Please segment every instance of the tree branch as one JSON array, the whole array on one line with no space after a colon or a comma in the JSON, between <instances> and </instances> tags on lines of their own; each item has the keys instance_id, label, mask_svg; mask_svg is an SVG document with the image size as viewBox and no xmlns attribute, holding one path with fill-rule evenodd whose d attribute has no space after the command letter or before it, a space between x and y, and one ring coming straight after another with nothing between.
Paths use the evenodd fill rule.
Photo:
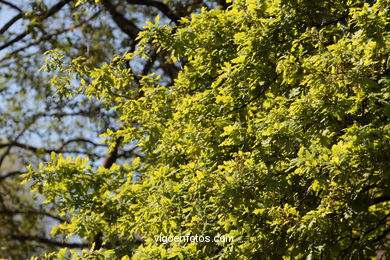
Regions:
<instances>
[{"instance_id":1,"label":"tree branch","mask_svg":"<svg viewBox=\"0 0 390 260\"><path fill-rule=\"evenodd\" d=\"M7 143L0 143L0 148L9 147L16 147L21 148L27 150L29 150L35 153L40 150L45 153L49 153L54 152L58 153L60 151L55 149L38 148L27 144L23 144L15 141Z\"/></svg>"},{"instance_id":2,"label":"tree branch","mask_svg":"<svg viewBox=\"0 0 390 260\"><path fill-rule=\"evenodd\" d=\"M58 12L58 11L62 9L62 7L66 5L68 3L72 1L73 0L62 0L60 1L49 9L49 10L43 17L43 19L47 18L53 15Z\"/></svg>"},{"instance_id":3,"label":"tree branch","mask_svg":"<svg viewBox=\"0 0 390 260\"><path fill-rule=\"evenodd\" d=\"M9 177L16 176L14 175L19 175L27 173L26 171L16 170L18 171L11 171L7 173L4 175L0 176L0 182L1 182L5 179Z\"/></svg>"},{"instance_id":4,"label":"tree branch","mask_svg":"<svg viewBox=\"0 0 390 260\"><path fill-rule=\"evenodd\" d=\"M0 210L0 214L7 215L16 215L20 214L27 215L40 215L44 216L49 217L56 220L61 222L65 222L65 219L61 218L62 217L57 216L47 213L48 212L30 210L26 211L14 210L15 211L7 210Z\"/></svg>"},{"instance_id":5,"label":"tree branch","mask_svg":"<svg viewBox=\"0 0 390 260\"><path fill-rule=\"evenodd\" d=\"M107 154L103 161L103 167L107 169L108 169L114 164L118 157L118 151L121 145L122 139L121 137L118 141L117 139L115 145L111 152ZM95 250L99 250L102 246L103 242L103 234L100 230L95 236L93 240L93 241L95 244Z\"/></svg>"},{"instance_id":6,"label":"tree branch","mask_svg":"<svg viewBox=\"0 0 390 260\"><path fill-rule=\"evenodd\" d=\"M44 41L47 41L54 37L70 31L70 28L66 28L66 29L55 31L53 33L45 35L39 39L33 42L26 44L26 45L19 48L8 54L0 60L0 62L2 62L7 59L7 56L12 56L20 52L38 44ZM89 18L77 24L72 27L73 29L77 28L90 21L97 17L100 13L100 11L98 11Z\"/></svg>"},{"instance_id":7,"label":"tree branch","mask_svg":"<svg viewBox=\"0 0 390 260\"><path fill-rule=\"evenodd\" d=\"M41 19L45 19L52 16L53 15L59 11L64 6L68 3L72 1L70 0L62 0L60 1L49 9L48 12L41 17ZM13 39L8 42L7 42L1 46L0 45L0 50L1 50L21 40L29 34L28 32L24 32L18 35Z\"/></svg>"},{"instance_id":8,"label":"tree branch","mask_svg":"<svg viewBox=\"0 0 390 260\"><path fill-rule=\"evenodd\" d=\"M1 46L0 45L0 50L2 50L8 47L16 42L20 41L21 40L29 34L26 32L24 32L20 34L13 39L8 42L7 42Z\"/></svg>"},{"instance_id":9,"label":"tree branch","mask_svg":"<svg viewBox=\"0 0 390 260\"><path fill-rule=\"evenodd\" d=\"M15 137L14 141L16 142L27 130L37 119L36 118L32 118L30 122L27 123L22 131ZM5 152L1 155L0 160L0 166L1 168L3 161L4 163L5 158L7 157L11 150L12 146L8 145Z\"/></svg>"},{"instance_id":10,"label":"tree branch","mask_svg":"<svg viewBox=\"0 0 390 260\"><path fill-rule=\"evenodd\" d=\"M20 8L13 4L8 1L4 0L0 0L0 3L2 3L22 13L24 11L20 9Z\"/></svg>"},{"instance_id":11,"label":"tree branch","mask_svg":"<svg viewBox=\"0 0 390 260\"><path fill-rule=\"evenodd\" d=\"M69 150L62 151L62 149L55 149L39 148L31 145L13 141L14 142L4 143L0 143L0 148L4 148L7 147L8 154L10 149L10 148L15 147L31 151L31 152L36 153L40 152L49 154L53 152L56 153L78 154L85 154L89 156L95 156L95 157L99 156L98 154L90 153L85 151Z\"/></svg>"},{"instance_id":12,"label":"tree branch","mask_svg":"<svg viewBox=\"0 0 390 260\"><path fill-rule=\"evenodd\" d=\"M19 13L6 23L0 30L0 35L4 33L6 31L16 22L20 19L23 18L23 14L21 13Z\"/></svg>"},{"instance_id":13,"label":"tree branch","mask_svg":"<svg viewBox=\"0 0 390 260\"><path fill-rule=\"evenodd\" d=\"M114 5L108 0L102 0L102 3L105 8L110 14L115 23L117 24L122 31L128 35L131 39L135 40L140 30L134 23L127 19L124 15L117 11Z\"/></svg>"},{"instance_id":14,"label":"tree branch","mask_svg":"<svg viewBox=\"0 0 390 260\"><path fill-rule=\"evenodd\" d=\"M177 24L180 19L180 17L175 14L169 7L169 6L162 2L157 1L153 0L125 0L130 4L140 5L151 6L156 8L160 11L167 17Z\"/></svg>"},{"instance_id":15,"label":"tree branch","mask_svg":"<svg viewBox=\"0 0 390 260\"><path fill-rule=\"evenodd\" d=\"M122 151L122 152L117 154L117 158L128 158L136 156L142 157L134 151L139 147L136 146L132 148L133 149Z\"/></svg>"},{"instance_id":16,"label":"tree branch","mask_svg":"<svg viewBox=\"0 0 390 260\"><path fill-rule=\"evenodd\" d=\"M92 141L88 139L82 138L73 138L75 139L71 139L63 143L61 147L60 146L59 150L62 151L64 147L71 143L78 142L82 142L90 144L94 146L107 146L103 144L99 144Z\"/></svg>"},{"instance_id":17,"label":"tree branch","mask_svg":"<svg viewBox=\"0 0 390 260\"><path fill-rule=\"evenodd\" d=\"M86 243L68 243L60 241L53 240L43 237L39 236L21 235L10 235L11 239L14 239L23 242L30 241L34 241L45 244L53 246L63 247L74 248L86 248L90 247L90 245Z\"/></svg>"}]
</instances>

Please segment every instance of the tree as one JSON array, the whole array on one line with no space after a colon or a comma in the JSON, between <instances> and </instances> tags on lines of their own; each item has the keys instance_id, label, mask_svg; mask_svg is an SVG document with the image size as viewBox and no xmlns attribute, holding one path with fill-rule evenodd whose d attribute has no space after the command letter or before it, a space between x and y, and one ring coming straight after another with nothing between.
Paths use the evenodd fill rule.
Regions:
<instances>
[{"instance_id":1,"label":"tree","mask_svg":"<svg viewBox=\"0 0 390 260\"><path fill-rule=\"evenodd\" d=\"M44 62L43 52L54 49L61 49L64 54L64 60L69 62L76 57L85 56L88 67L101 66L111 60L114 55L124 54L135 49L137 33L142 31L146 21L160 15L163 22L175 24L182 17L187 16L192 12L198 12L201 7L212 8L226 8L225 1L118 1L114 0L92 1L53 0L41 1L16 1L0 0L0 168L0 257L15 259L23 259L39 253L49 252L61 247L78 248L89 248L92 242L77 238L69 239L50 235L51 226L68 221L71 217L70 213L60 217L55 203L41 204L46 198L29 194L30 184L20 185L21 179L20 175L26 172L26 165L31 164L38 167L39 162L49 160L51 152L73 155L88 156L91 167L110 167L115 161L122 162L137 155L137 151L133 144L117 147L112 152L107 152L108 144L102 143L99 134L109 129L116 130L119 126L117 122L118 114L97 100L78 95L73 99L60 97L51 85L52 74L37 72ZM136 61L125 66L132 66L134 75L145 75L153 71L159 71L165 81L172 82L179 68L169 63L165 53L150 52L151 59L147 61ZM137 83L132 82L132 86L136 87ZM74 78L72 84L78 81Z\"/></svg>"},{"instance_id":2,"label":"tree","mask_svg":"<svg viewBox=\"0 0 390 260\"><path fill-rule=\"evenodd\" d=\"M389 204L389 129L389 1L235 1L227 10L205 10L188 18L183 17L175 24L159 23L158 19L138 34L137 45L132 52L116 56L107 64L95 67L83 56L69 62L61 51L50 51L46 67L49 72L58 71L58 75L52 82L61 96L76 96L81 93L115 111L119 119L118 127L105 133L112 152L122 145L136 144L138 154L134 159L107 167L96 168L80 157L75 159L52 153L51 160L37 168L30 167L26 180L64 215L68 214L73 218L55 227L54 233L60 235L76 235L94 243L91 249L82 253L86 259L91 255L127 259L189 258L266 259L295 258L366 258L388 251L390 209ZM163 55L181 70L169 80L158 70L140 75L128 66L143 57L150 61L153 55ZM158 243L154 237L162 235L222 235L235 237L232 243L192 243L180 242ZM65 257L66 249L61 249L56 257Z\"/></svg>"}]
</instances>

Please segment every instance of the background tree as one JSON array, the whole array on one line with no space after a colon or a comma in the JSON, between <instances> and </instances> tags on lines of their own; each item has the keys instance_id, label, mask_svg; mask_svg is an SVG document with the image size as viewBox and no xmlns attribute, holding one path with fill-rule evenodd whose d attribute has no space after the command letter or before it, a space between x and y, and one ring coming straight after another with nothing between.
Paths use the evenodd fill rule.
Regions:
<instances>
[{"instance_id":1,"label":"background tree","mask_svg":"<svg viewBox=\"0 0 390 260\"><path fill-rule=\"evenodd\" d=\"M48 201L54 203L62 214L70 213L72 219L54 228L54 234L77 235L96 244L92 249L82 253L85 258L102 254L106 257L144 259L174 258L187 259L223 258L230 259L258 259L307 258L324 259L365 258L388 254L390 204L389 199L390 140L389 135L390 98L389 91L389 1L256 1L237 1L226 10L204 10L174 24L156 21L138 34L138 44L134 51L114 57L111 62L98 67L89 65L88 58L81 57L69 62L60 51L50 51L46 69L59 71L59 77L52 81L62 96L82 93L91 98L95 98L119 115L119 128L105 132L113 152L118 145L135 144L140 154L130 162L96 169L83 158L74 159L52 154L51 161L37 169L30 169L27 178ZM167 57L173 64L181 67L174 80L161 76L159 72L140 75L127 66L140 57L150 58L153 53ZM235 237L234 243L156 243L154 235L229 235ZM81 85L73 83L73 78L81 79ZM67 251L61 250L58 254L63 257ZM131 81L139 84L132 88Z\"/></svg>"},{"instance_id":2,"label":"background tree","mask_svg":"<svg viewBox=\"0 0 390 260\"><path fill-rule=\"evenodd\" d=\"M106 104L95 98L89 99L77 92L72 100L58 95L58 90L50 85L57 80L51 79L52 75L38 71L44 62L43 52L53 49L61 49L65 61L69 62L76 57L82 56L86 58L84 64L90 67L98 67L110 61L114 55L123 54L135 50L137 34L142 31L146 21L153 20L158 14L164 23L177 24L180 18L199 11L201 7L209 8L224 8L228 5L223 1L117 1L113 0L91 1L54 0L40 1L16 1L0 0L0 184L0 257L19 259L65 246L72 248L90 247L93 240L67 239L63 237L52 237L49 233L51 225L66 222L71 215L66 214L59 217L56 202L43 206L44 197L29 195L29 182L24 186L20 185L20 174L26 172L25 166L30 163L37 166L40 161L48 160L51 152L88 157L91 167L103 166L109 168L115 161L124 162L138 154L132 143L125 146L114 145L111 152L107 152L108 145L100 142L99 134L109 129L118 129L120 125L116 121L119 115ZM148 60L136 60L132 63L127 63L125 68L130 68L135 80L126 82L128 88L138 88L140 77L154 71L159 73L165 82L173 82L179 68L179 64L173 64L166 53L150 50ZM72 78L72 84L80 84L80 79Z\"/></svg>"}]
</instances>

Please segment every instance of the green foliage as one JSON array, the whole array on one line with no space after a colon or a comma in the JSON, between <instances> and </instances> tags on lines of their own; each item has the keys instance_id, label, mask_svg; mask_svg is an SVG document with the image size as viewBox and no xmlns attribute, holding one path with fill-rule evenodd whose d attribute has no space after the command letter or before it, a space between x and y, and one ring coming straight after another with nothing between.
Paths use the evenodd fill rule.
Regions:
<instances>
[{"instance_id":1,"label":"green foliage","mask_svg":"<svg viewBox=\"0 0 390 260\"><path fill-rule=\"evenodd\" d=\"M119 113L122 129L105 133L109 143L122 138L124 143L136 142L144 155L127 165L96 169L88 166L84 160L53 156L53 160L40 168L29 172L28 179L50 202L57 202L62 212L72 212L72 221L54 228L54 232L90 238L103 232L105 246L114 244L114 255L119 258L127 254L135 259L203 259L207 258L240 259L329 259L366 258L375 255L377 250L388 245L390 208L390 157L389 12L389 0L368 1L247 1L235 1L227 11L211 10L192 15L190 19L182 19L179 27L151 24L139 37L139 51L116 58L110 63L99 68L84 66L81 58L70 64L56 66L69 77L85 77L87 83L79 88L61 84L61 80L52 81L66 94L75 90L99 99ZM133 79L123 64L137 55L146 55L151 47L171 54L172 60L185 63L173 85L168 87L156 74L141 77L139 88L129 88ZM235 237L233 243L155 243L154 235L222 235ZM141 235L144 243L134 248L136 237ZM115 247L117 239L127 241Z\"/></svg>"},{"instance_id":2,"label":"green foliage","mask_svg":"<svg viewBox=\"0 0 390 260\"><path fill-rule=\"evenodd\" d=\"M57 253L54 252L45 254L39 257L31 257L30 260L36 260L41 259L45 260L56 259L66 260L75 259L75 260L82 259L96 259L100 260L109 259L113 259L114 257L114 251L112 250L105 250L104 252L101 250L94 250L96 245L92 244L91 250L85 250L85 249L80 252L78 252L75 250L64 248L60 249ZM123 257L122 260L126 260L129 258Z\"/></svg>"}]
</instances>

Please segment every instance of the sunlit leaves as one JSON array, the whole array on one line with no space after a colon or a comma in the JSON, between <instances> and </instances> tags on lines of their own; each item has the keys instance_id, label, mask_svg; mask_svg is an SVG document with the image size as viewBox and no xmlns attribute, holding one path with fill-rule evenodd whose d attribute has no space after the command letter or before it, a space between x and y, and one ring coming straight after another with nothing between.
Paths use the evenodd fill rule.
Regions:
<instances>
[{"instance_id":1,"label":"sunlit leaves","mask_svg":"<svg viewBox=\"0 0 390 260\"><path fill-rule=\"evenodd\" d=\"M118 167L94 170L82 165L82 160L57 159L29 175L39 190L52 199L63 199L63 206L76 211L74 222L78 228L61 227L66 231L87 236L103 229L108 243L114 233L125 239L134 240L134 235L142 233L144 244L135 249L134 259L171 257L203 259L209 257L244 259L271 258L318 258L367 257L375 255L375 248L383 246L388 222L389 129L388 61L389 43L387 9L380 0L371 5L358 2L324 1L324 9L309 1L238 1L227 11L204 11L182 21L182 25L176 28L151 22L140 36L140 48L136 55L146 55L149 48L169 53L184 64L174 84L167 87L154 73L139 79L139 95L125 92L125 80L129 85L134 79L128 76L117 61L135 56L129 54L99 68L88 68L83 71L71 66L70 72L84 76L92 82L79 88L86 94L104 100L108 106L118 111L123 128L105 133L112 140L124 137L125 143L136 142L144 155L122 169ZM232 244L180 243L157 244L152 238L156 235L183 235L187 234L234 235L236 239ZM372 25L370 21L379 21L377 26Z\"/></svg>"}]
</instances>

